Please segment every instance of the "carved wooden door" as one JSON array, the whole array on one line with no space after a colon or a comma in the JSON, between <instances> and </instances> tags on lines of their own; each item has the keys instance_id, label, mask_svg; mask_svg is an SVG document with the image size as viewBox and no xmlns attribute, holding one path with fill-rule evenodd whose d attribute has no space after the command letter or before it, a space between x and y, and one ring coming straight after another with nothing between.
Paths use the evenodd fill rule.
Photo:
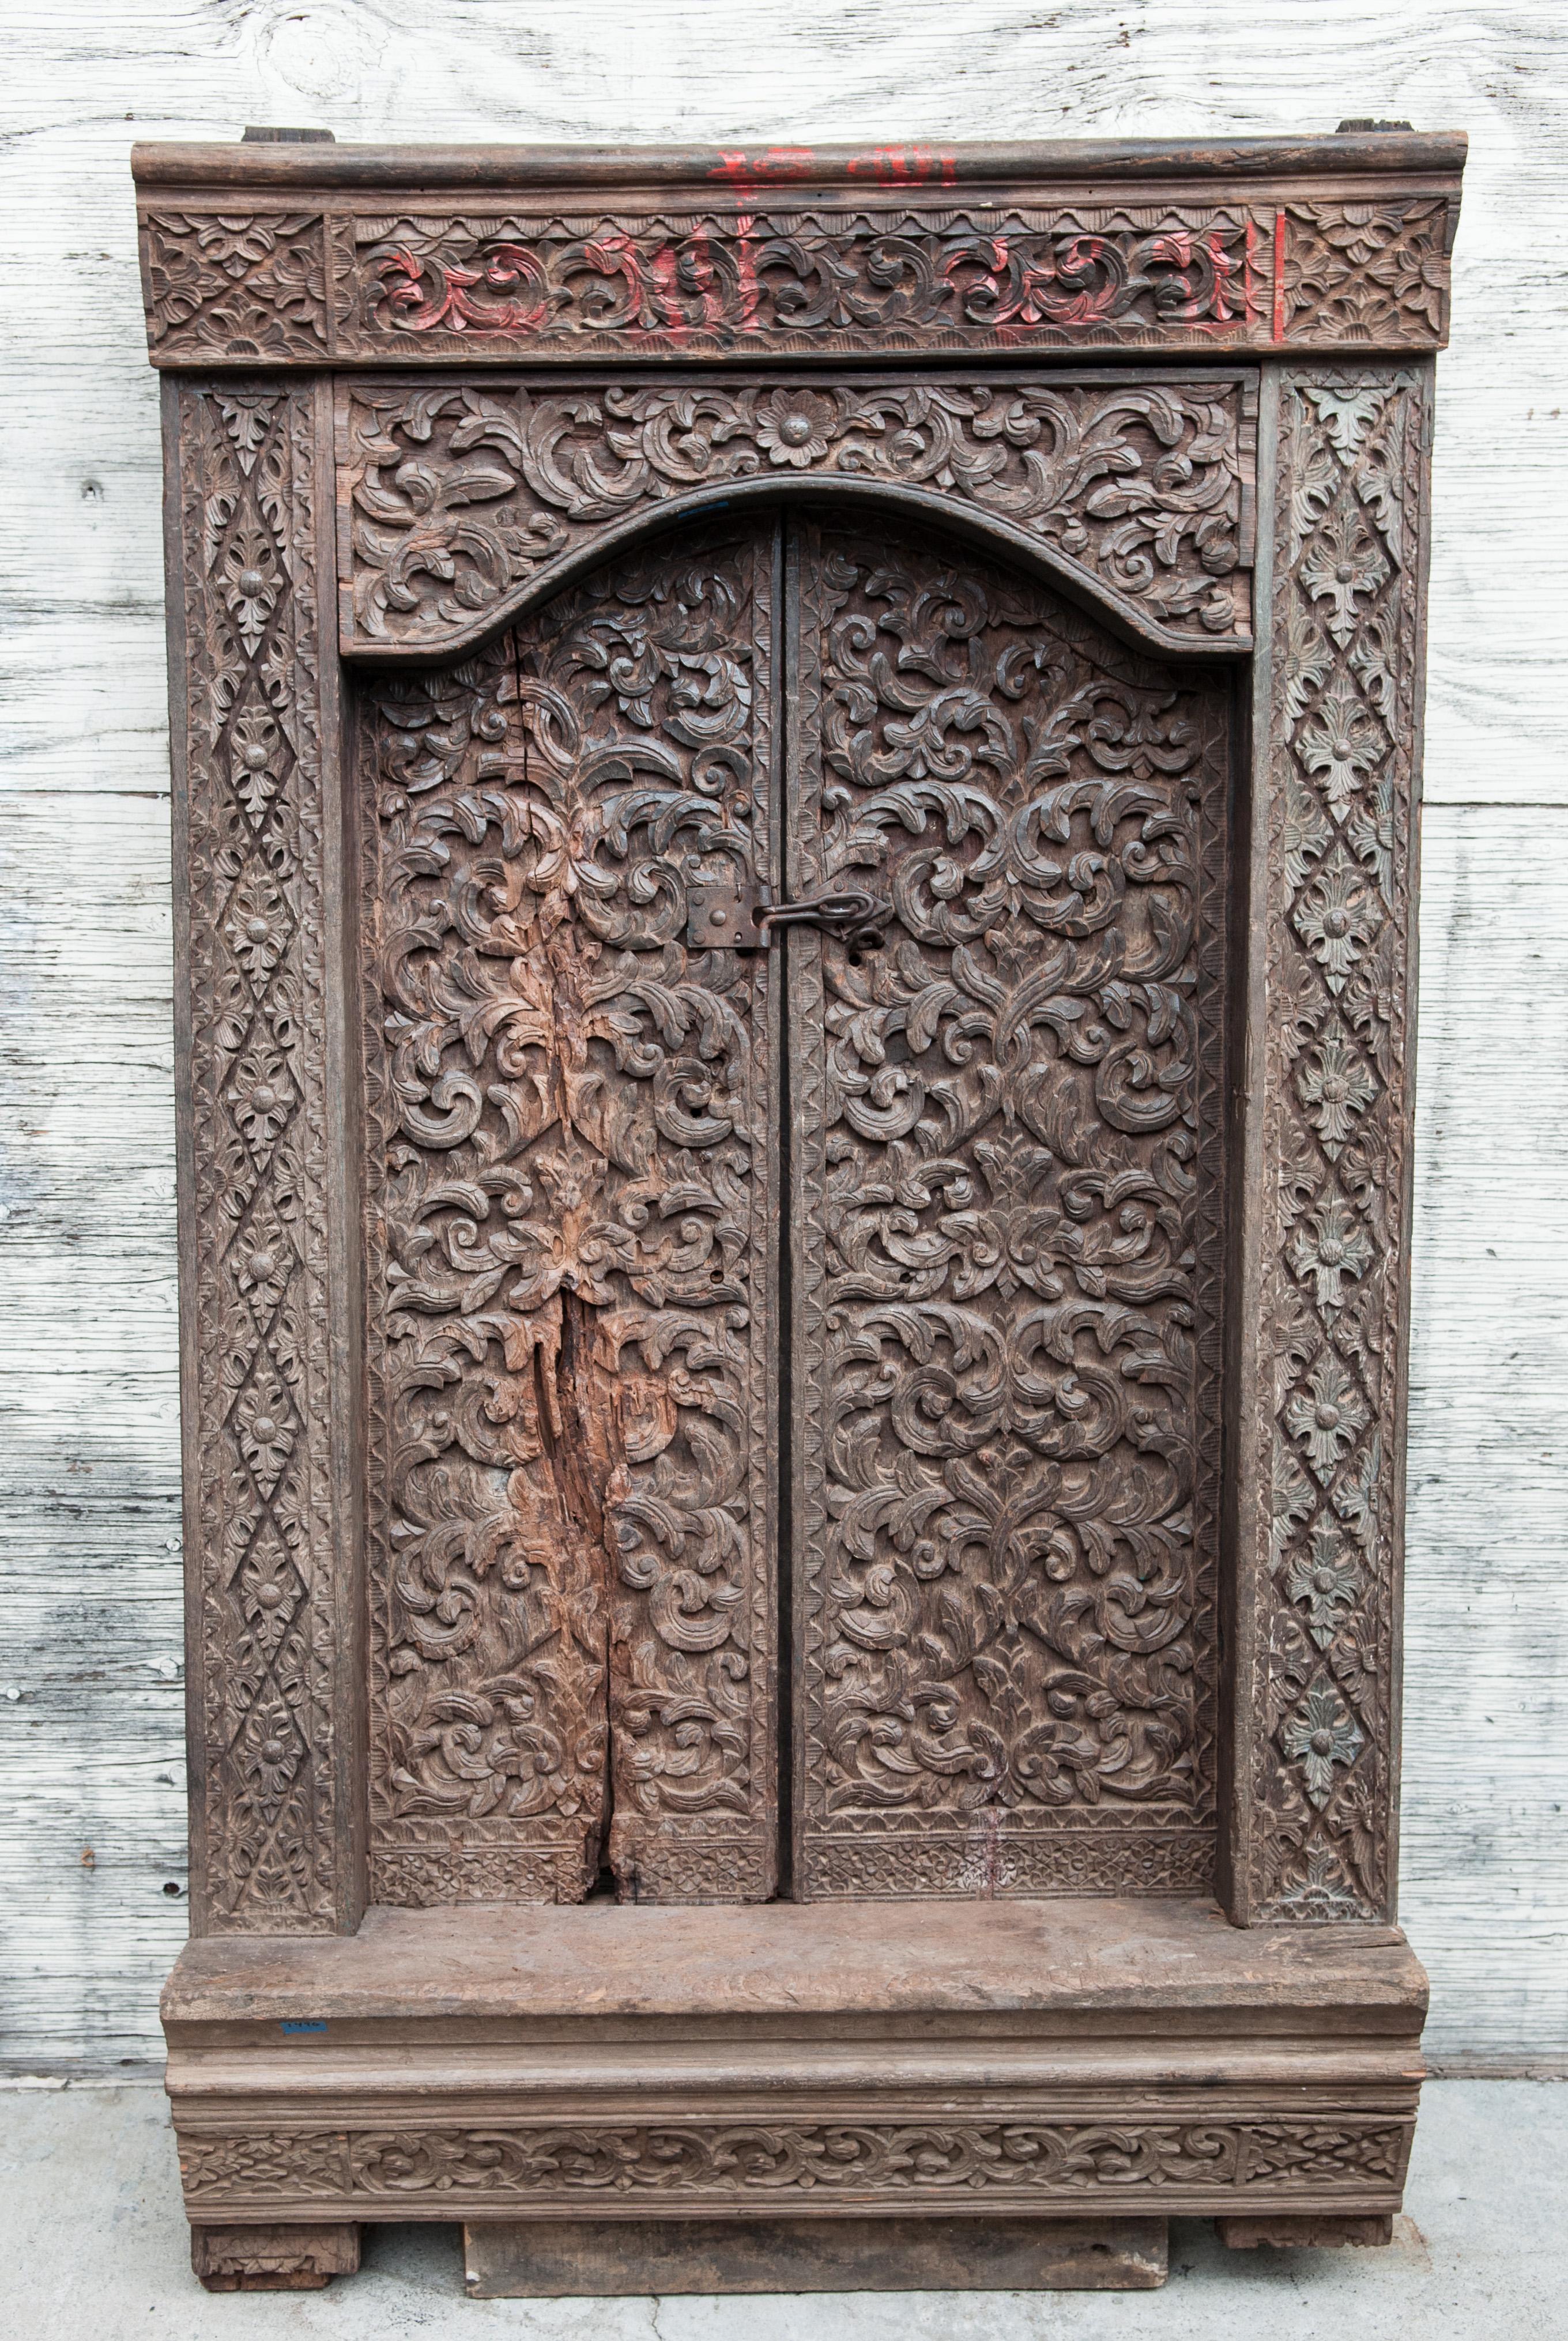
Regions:
<instances>
[{"instance_id":1,"label":"carved wooden door","mask_svg":"<svg viewBox=\"0 0 1568 2341\"><path fill-rule=\"evenodd\" d=\"M360 710L370 1386L372 1898L580 1898L607 1864L624 1898L674 1900L1201 1889L1212 1876L1228 684L1129 652L1045 587L874 513L804 508L654 540L575 586L461 667L365 689ZM863 911L754 925L754 911L859 892Z\"/></svg>"}]
</instances>

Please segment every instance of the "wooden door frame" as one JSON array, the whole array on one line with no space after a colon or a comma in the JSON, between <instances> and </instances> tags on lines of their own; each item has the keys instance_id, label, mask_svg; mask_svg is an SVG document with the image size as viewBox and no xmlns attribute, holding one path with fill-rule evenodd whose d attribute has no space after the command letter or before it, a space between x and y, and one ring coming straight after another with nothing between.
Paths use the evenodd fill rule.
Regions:
<instances>
[{"instance_id":1,"label":"wooden door frame","mask_svg":"<svg viewBox=\"0 0 1568 2341\"><path fill-rule=\"evenodd\" d=\"M362 1332L352 853L342 714L348 674L456 655L654 523L784 492L873 493L966 533L1074 594L1114 629L1164 656L1232 664L1246 714L1238 814L1232 1245L1224 1468L1221 1900L1233 1923L1390 1939L1395 1889L1416 887L1432 403L1465 141L1393 130L1307 139L854 151L350 147L282 140L135 149L151 359L163 371L175 850L176 1008L193 1928L197 1937L353 1937L366 1911ZM610 402L620 484L594 486L586 463ZM1044 487L1024 488L1024 446L1049 448ZM268 872L241 903L235 880L255 845Z\"/></svg>"}]
</instances>

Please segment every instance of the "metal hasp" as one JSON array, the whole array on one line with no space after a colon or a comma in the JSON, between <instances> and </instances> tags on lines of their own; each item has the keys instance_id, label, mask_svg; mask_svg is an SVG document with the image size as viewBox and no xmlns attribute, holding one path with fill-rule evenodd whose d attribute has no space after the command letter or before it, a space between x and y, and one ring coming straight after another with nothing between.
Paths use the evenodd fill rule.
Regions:
<instances>
[{"instance_id":1,"label":"metal hasp","mask_svg":"<svg viewBox=\"0 0 1568 2341\"><path fill-rule=\"evenodd\" d=\"M702 871L699 856L693 855L687 876L689 903L685 939L692 947L754 951L770 947L788 927L814 927L843 937L851 951L872 952L881 948L893 907L863 889L826 890L774 904L733 859L714 873Z\"/></svg>"},{"instance_id":2,"label":"metal hasp","mask_svg":"<svg viewBox=\"0 0 1568 2341\"><path fill-rule=\"evenodd\" d=\"M686 856L684 875L688 905L684 941L694 949L764 950L769 939L757 916L766 899L766 892L738 857L726 853L715 867L705 867L700 852Z\"/></svg>"}]
</instances>

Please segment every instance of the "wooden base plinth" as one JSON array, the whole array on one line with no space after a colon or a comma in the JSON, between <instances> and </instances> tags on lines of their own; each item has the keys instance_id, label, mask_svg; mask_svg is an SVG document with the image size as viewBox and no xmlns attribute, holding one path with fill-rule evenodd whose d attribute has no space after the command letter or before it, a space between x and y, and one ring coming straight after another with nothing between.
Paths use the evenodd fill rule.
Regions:
<instances>
[{"instance_id":1,"label":"wooden base plinth","mask_svg":"<svg viewBox=\"0 0 1568 2341\"><path fill-rule=\"evenodd\" d=\"M931 2290L1093 2290L1158 2288L1167 2275L1167 2223L1161 2218L990 2221L927 2216L921 2218L734 2220L526 2221L468 2225L464 2230L465 2282L472 2297L548 2297Z\"/></svg>"},{"instance_id":2,"label":"wooden base plinth","mask_svg":"<svg viewBox=\"0 0 1568 2341\"><path fill-rule=\"evenodd\" d=\"M360 2261L360 2234L357 2223L331 2223L320 2225L280 2224L223 2226L192 2225L192 2267L205 2287L213 2292L303 2290L323 2289L334 2276L355 2273Z\"/></svg>"},{"instance_id":3,"label":"wooden base plinth","mask_svg":"<svg viewBox=\"0 0 1568 2341\"><path fill-rule=\"evenodd\" d=\"M1425 1979L1397 1931L1357 1927L1235 1930L1204 1902L1105 1899L980 1904L471 1907L432 1912L374 1909L354 1938L205 1938L187 1947L165 1995L168 2074L190 2218L201 2229L288 2222L466 2220L474 2229L545 2222L561 2236L615 2225L626 2283L646 2290L650 2229L713 2257L708 2222L880 2227L873 2262L892 2267L897 2222L1002 2238L963 2249L1043 2253L1040 2225L1213 2216L1270 2240L1304 2220L1320 2240L1397 2212L1416 2112ZM814 2235L798 2247L844 2284L844 2245ZM593 2256L562 2242L544 2290Z\"/></svg>"}]
</instances>

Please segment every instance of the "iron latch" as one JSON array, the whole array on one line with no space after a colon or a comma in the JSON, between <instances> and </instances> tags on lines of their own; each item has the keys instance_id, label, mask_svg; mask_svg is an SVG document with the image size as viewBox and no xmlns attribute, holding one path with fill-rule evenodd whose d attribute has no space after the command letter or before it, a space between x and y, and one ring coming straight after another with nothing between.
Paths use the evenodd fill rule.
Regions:
<instances>
[{"instance_id":1,"label":"iron latch","mask_svg":"<svg viewBox=\"0 0 1568 2341\"><path fill-rule=\"evenodd\" d=\"M892 906L862 889L821 892L814 895L764 907L756 912L756 922L770 941L776 931L787 925L813 925L843 937L853 951L874 951L881 948L884 930L892 914Z\"/></svg>"},{"instance_id":2,"label":"iron latch","mask_svg":"<svg viewBox=\"0 0 1568 2341\"><path fill-rule=\"evenodd\" d=\"M843 937L852 949L869 952L879 949L893 907L863 889L826 890L793 901L768 902L765 891L735 859L726 858L717 869L704 871L694 855L687 866L688 914L685 939L689 948L754 951L767 948L787 925L811 925Z\"/></svg>"}]
</instances>

